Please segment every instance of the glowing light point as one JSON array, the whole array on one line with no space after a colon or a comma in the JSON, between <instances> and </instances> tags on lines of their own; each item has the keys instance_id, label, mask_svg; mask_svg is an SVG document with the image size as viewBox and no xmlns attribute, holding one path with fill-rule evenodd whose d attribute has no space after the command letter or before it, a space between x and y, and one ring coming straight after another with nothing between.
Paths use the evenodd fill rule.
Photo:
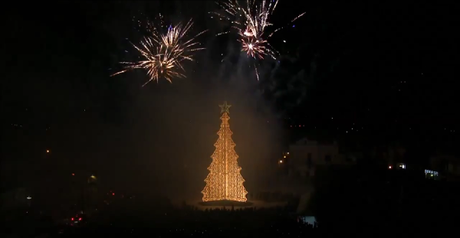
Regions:
<instances>
[{"instance_id":1,"label":"glowing light point","mask_svg":"<svg viewBox=\"0 0 460 238\"><path fill-rule=\"evenodd\" d=\"M46 153L50 153L50 150L48 149L47 148Z\"/></svg>"},{"instance_id":2,"label":"glowing light point","mask_svg":"<svg viewBox=\"0 0 460 238\"><path fill-rule=\"evenodd\" d=\"M220 117L222 121L220 129L217 133L219 137L216 143L214 144L216 148L211 157L212 159L211 165L207 168L210 172L205 180L206 184L202 192L203 196L202 201L206 202L209 201L219 201L223 200L243 202L247 201L246 195L248 193L243 184L245 181L240 172L241 168L238 164L238 156L234 150L235 144L230 136L234 133L230 130L229 119L229 108L232 107L225 102L222 106L220 104L222 117Z\"/></svg>"}]
</instances>

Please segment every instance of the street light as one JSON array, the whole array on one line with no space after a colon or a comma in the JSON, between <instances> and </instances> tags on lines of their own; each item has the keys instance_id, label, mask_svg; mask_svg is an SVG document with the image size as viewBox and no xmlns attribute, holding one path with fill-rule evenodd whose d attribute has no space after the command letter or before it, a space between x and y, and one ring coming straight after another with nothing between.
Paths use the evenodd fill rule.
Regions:
<instances>
[{"instance_id":1,"label":"street light","mask_svg":"<svg viewBox=\"0 0 460 238\"><path fill-rule=\"evenodd\" d=\"M91 184L89 183L93 183L97 182L97 177L95 175L91 175L87 180L88 183Z\"/></svg>"}]
</instances>

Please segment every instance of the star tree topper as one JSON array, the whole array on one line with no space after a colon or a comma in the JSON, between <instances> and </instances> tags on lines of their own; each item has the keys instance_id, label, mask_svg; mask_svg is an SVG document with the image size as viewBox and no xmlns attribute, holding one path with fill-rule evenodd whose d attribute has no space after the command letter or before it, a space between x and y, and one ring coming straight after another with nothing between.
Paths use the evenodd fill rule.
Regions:
<instances>
[{"instance_id":1,"label":"star tree topper","mask_svg":"<svg viewBox=\"0 0 460 238\"><path fill-rule=\"evenodd\" d=\"M221 114L224 113L228 113L229 115L229 112L230 114L229 109L232 105L227 104L227 101L224 101L224 104L218 106L221 108Z\"/></svg>"}]
</instances>

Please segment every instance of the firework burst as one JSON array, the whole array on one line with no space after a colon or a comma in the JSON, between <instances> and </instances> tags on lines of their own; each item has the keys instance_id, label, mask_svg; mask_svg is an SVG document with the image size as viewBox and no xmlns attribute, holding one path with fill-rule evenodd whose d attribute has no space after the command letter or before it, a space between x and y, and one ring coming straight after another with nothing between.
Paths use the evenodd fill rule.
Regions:
<instances>
[{"instance_id":1,"label":"firework burst","mask_svg":"<svg viewBox=\"0 0 460 238\"><path fill-rule=\"evenodd\" d=\"M242 51L246 52L247 55L255 59L263 59L267 57L274 59L276 59L279 54L271 45L267 40L277 32L283 29L284 27L280 27L270 31L267 29L274 24L269 22L269 19L274 12L278 4L279 0L260 0L257 4L255 0L246 0L245 6L243 6L236 0L229 0L226 2L217 4L224 10L225 14L215 13L220 19L224 19L231 20L232 25L232 29L236 30L238 36L238 40L242 46ZM305 14L305 12L292 19L290 23L294 22ZM257 67L255 67L257 79L259 79ZM229 33L231 31L219 33L218 35Z\"/></svg>"},{"instance_id":2,"label":"firework burst","mask_svg":"<svg viewBox=\"0 0 460 238\"><path fill-rule=\"evenodd\" d=\"M131 43L136 50L141 54L142 60L133 62L120 62L123 66L122 70L110 76L113 76L137 69L142 69L146 70L149 77L148 81L143 86L152 81L159 81L160 78L164 78L171 83L173 78L185 78L184 71L182 64L183 61L194 61L193 54L196 51L202 50L205 48L199 47L200 43L195 41L195 39L206 31L206 30L199 33L193 37L187 39L187 36L193 24L192 19L184 25L180 23L175 26L170 25L164 33L158 32L165 29L162 26L160 30L151 26L154 24L146 23L150 36L144 37L139 46Z\"/></svg>"}]
</instances>

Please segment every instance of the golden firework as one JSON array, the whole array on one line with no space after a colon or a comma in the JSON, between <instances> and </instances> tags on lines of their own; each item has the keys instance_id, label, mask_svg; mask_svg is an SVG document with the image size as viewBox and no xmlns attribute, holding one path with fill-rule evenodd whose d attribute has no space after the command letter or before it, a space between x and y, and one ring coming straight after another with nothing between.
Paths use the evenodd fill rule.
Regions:
<instances>
[{"instance_id":1,"label":"golden firework","mask_svg":"<svg viewBox=\"0 0 460 238\"><path fill-rule=\"evenodd\" d=\"M230 22L234 25L231 27L237 31L238 40L242 45L242 50L249 56L256 59L263 59L268 56L273 59L277 59L278 53L270 44L267 40L277 32L283 29L284 27L275 28L274 30L269 31L268 27L274 25L268 21L269 19L277 7L279 0L260 0L257 4L255 0L246 0L245 6L241 5L237 0L228 0L228 1L218 5L224 10L225 14L213 13L219 16L220 19L236 19ZM294 22L305 14L305 12L292 19L290 23ZM257 67L255 67L257 78L258 79ZM224 16L226 14L231 16L231 18ZM217 35L229 33L230 32L224 32Z\"/></svg>"},{"instance_id":2,"label":"golden firework","mask_svg":"<svg viewBox=\"0 0 460 238\"><path fill-rule=\"evenodd\" d=\"M199 33L193 37L187 38L189 31L193 25L193 21L189 20L184 26L181 22L175 26L171 26L167 28L166 33L161 33L155 28L150 28L151 35L143 38L139 46L131 43L136 50L141 54L143 60L132 62L120 62L123 66L122 70L110 76L113 76L137 69L142 69L146 70L149 77L148 81L143 86L152 81L159 81L160 78L164 78L171 83L173 78L185 78L184 71L182 64L183 61L194 61L193 54L196 51L203 50L199 42L195 41L197 37L206 32L206 30ZM151 24L146 25L151 26Z\"/></svg>"}]
</instances>

